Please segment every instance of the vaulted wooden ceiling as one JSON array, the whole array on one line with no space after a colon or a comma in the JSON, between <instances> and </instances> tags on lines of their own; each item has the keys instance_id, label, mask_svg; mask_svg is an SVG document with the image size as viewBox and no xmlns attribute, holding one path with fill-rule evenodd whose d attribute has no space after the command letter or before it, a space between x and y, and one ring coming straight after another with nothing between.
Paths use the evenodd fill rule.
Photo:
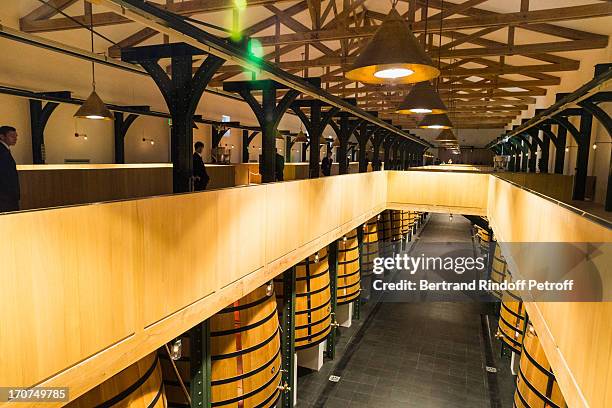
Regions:
<instances>
[{"instance_id":1,"label":"vaulted wooden ceiling","mask_svg":"<svg viewBox=\"0 0 612 408\"><path fill-rule=\"evenodd\" d=\"M592 68L580 66L580 60L574 56L576 51L608 47L612 8L610 1L492 0L403 0L397 4L398 11L413 24L413 31L443 72L437 89L453 110L451 116L457 128L503 128L536 101L536 97L546 95L547 87L559 86L561 79L553 73ZM391 1L371 0L306 0L302 1L268 0L225 0L155 0L159 5L180 14L224 29L205 28L221 36L232 30L258 40L263 48L264 58L299 76L320 76L325 89L338 96L356 98L358 105L406 128L415 127L417 118L394 114L394 109L411 86L376 86L359 84L345 79L343 73L366 44L391 8ZM85 29L92 17L95 28L112 42L105 52L112 57L119 57L121 48L169 41L153 29L136 25L125 18L101 7L93 7L83 0L36 0L38 6L20 19L21 30L30 33L46 33L65 30ZM223 81L252 78L240 67L227 62L215 76L211 86L221 87ZM608 24L602 26L602 16Z\"/></svg>"}]
</instances>

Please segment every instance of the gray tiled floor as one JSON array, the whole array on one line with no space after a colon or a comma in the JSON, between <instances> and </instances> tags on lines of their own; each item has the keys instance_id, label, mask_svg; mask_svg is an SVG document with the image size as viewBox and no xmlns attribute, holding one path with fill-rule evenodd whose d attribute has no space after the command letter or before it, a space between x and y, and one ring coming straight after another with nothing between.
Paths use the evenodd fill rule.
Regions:
<instances>
[{"instance_id":1,"label":"gray tiled floor","mask_svg":"<svg viewBox=\"0 0 612 408\"><path fill-rule=\"evenodd\" d=\"M370 302L362 307L362 318L350 328L340 330L336 359L325 363L321 372L300 371L298 382L298 407L420 407L512 407L513 379L509 372L507 361L493 361L499 372L487 379L484 340L481 316L489 313L492 308L490 304L429 302L425 303L380 303ZM469 223L459 216L450 224L447 215L433 215L418 240L470 240ZM497 340L493 339L493 358L499 360L500 353ZM342 377L338 384L328 381L330 373ZM496 318L491 316L492 326Z\"/></svg>"}]
</instances>

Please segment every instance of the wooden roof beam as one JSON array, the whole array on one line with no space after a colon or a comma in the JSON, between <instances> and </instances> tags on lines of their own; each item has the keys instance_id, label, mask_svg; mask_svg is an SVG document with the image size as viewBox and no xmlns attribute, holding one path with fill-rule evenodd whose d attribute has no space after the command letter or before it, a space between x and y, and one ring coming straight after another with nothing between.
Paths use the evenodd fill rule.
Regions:
<instances>
[{"instance_id":1,"label":"wooden roof beam","mask_svg":"<svg viewBox=\"0 0 612 408\"><path fill-rule=\"evenodd\" d=\"M563 37L576 40L581 39L596 39L601 40L607 36L553 26L538 27L535 23L539 22L562 21L592 18L612 15L612 3L600 3L583 6L574 6L543 10L511 13L496 13L478 9L478 12L469 11L469 17L460 17L443 21L442 31L491 28L502 28L511 25L535 31L540 30L549 34L554 32ZM302 35L290 34L281 35L278 39L274 36L265 36L256 38L265 46L271 46L280 43L284 44L297 42L302 43L351 39L361 37L371 37L376 31L378 26L367 26L363 27L344 27L331 30L326 29L320 30L313 30ZM438 32L440 28L440 20L428 19L427 28L428 32ZM421 21L413 24L413 32L420 33L425 32L425 23ZM369 9L367 13L372 13Z\"/></svg>"},{"instance_id":2,"label":"wooden roof beam","mask_svg":"<svg viewBox=\"0 0 612 408\"><path fill-rule=\"evenodd\" d=\"M180 15L190 15L228 10L235 8L235 0L187 0L166 5L154 4L161 8L166 9ZM72 16L76 21L64 17L60 18L41 20L28 20L20 21L20 26L21 30L29 33L57 31L82 28L79 23L89 24L88 16L84 15ZM104 26L128 23L132 21L114 12L103 12L93 14L93 26ZM286 2L292 0L250 0L246 3L248 7L260 6L268 4L277 4L281 2Z\"/></svg>"}]
</instances>

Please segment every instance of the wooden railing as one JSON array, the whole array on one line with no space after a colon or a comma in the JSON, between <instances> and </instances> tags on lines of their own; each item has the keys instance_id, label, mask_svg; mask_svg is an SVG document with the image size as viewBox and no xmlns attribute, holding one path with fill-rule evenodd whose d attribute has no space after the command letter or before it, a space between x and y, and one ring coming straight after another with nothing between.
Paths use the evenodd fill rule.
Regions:
<instances>
[{"instance_id":1,"label":"wooden railing","mask_svg":"<svg viewBox=\"0 0 612 408\"><path fill-rule=\"evenodd\" d=\"M554 203L488 174L415 171L404 172L384 171L192 193L0 215L0 258L2 262L0 293L0 386L69 386L72 400L280 273L386 208L414 208L487 216L500 240L550 241L571 239L612 242L609 229ZM610 304L561 304L531 306L530 312L540 310L541 319L533 318L538 334L547 333L543 342L564 391L578 396L567 401L589 402L594 408L601 399L594 390L609 390L612 379L609 364L591 365L584 361L610 361ZM585 339L603 338L584 347L588 355L579 350L579 336ZM554 312L558 305L566 312L561 320ZM580 328L580 335L571 332L574 327Z\"/></svg>"}]
</instances>

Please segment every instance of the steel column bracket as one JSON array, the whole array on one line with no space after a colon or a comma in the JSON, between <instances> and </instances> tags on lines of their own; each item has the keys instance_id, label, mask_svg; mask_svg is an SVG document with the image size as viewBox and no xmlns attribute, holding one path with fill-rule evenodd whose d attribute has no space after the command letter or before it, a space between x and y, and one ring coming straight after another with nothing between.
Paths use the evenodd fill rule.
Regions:
<instances>
[{"instance_id":1,"label":"steel column bracket","mask_svg":"<svg viewBox=\"0 0 612 408\"><path fill-rule=\"evenodd\" d=\"M371 140L373 147L372 163L373 171L381 170L380 152L380 148L382 144L388 133L385 129L379 127L374 133L371 138Z\"/></svg>"},{"instance_id":2,"label":"steel column bracket","mask_svg":"<svg viewBox=\"0 0 612 408\"><path fill-rule=\"evenodd\" d=\"M309 100L296 100L291 105L291 109L299 118L306 129L311 141L318 141L322 137L323 131L330 122L333 116L339 112L339 108L335 107L331 107L325 112L322 111L322 107L327 105L318 100L307 99ZM311 149L309 159L309 178L318 178L320 171L320 153L319 149ZM304 108L310 108L310 117L304 112ZM320 87L320 78L319 85Z\"/></svg>"},{"instance_id":3,"label":"steel column bracket","mask_svg":"<svg viewBox=\"0 0 612 408\"><path fill-rule=\"evenodd\" d=\"M362 258L364 241L364 233L363 229L365 224L361 224L357 229L358 246L359 256L358 255L360 276L362 276L363 266L363 262ZM360 319L361 293L363 282L360 285L360 292L357 298L354 302L353 317L356 321Z\"/></svg>"},{"instance_id":4,"label":"steel column bracket","mask_svg":"<svg viewBox=\"0 0 612 408\"><path fill-rule=\"evenodd\" d=\"M367 172L368 163L367 156L367 143L370 137L368 122L363 121L359 127L359 131L355 133L359 146L359 173Z\"/></svg>"},{"instance_id":5,"label":"steel column bracket","mask_svg":"<svg viewBox=\"0 0 612 408\"><path fill-rule=\"evenodd\" d=\"M294 383L295 357L295 305L296 297L295 293L296 277L295 267L292 267L283 273L283 299L281 341L281 368L282 372L281 379L282 382L281 387L282 390L281 403L282 408L293 408L293 392L294 388L297 384Z\"/></svg>"},{"instance_id":6,"label":"steel column bracket","mask_svg":"<svg viewBox=\"0 0 612 408\"><path fill-rule=\"evenodd\" d=\"M52 113L59 105L59 103L53 102L48 102L43 105L43 101L32 99L29 100L30 115L32 146L32 150L33 164L45 164L44 143L44 130ZM71 93L67 92L68 93L61 93L62 95L67 94L69 98Z\"/></svg>"},{"instance_id":7,"label":"steel column bracket","mask_svg":"<svg viewBox=\"0 0 612 408\"><path fill-rule=\"evenodd\" d=\"M332 320L331 325L331 329L327 339L326 348L326 353L327 357L333 360L335 357L335 344L337 325L335 316L337 308L337 281L338 259L338 240L335 240L328 245L328 259L330 279L331 305L331 316Z\"/></svg>"},{"instance_id":8,"label":"steel column bracket","mask_svg":"<svg viewBox=\"0 0 612 408\"><path fill-rule=\"evenodd\" d=\"M221 67L225 60L209 53L193 75L193 55L202 55L203 51L184 43L175 43L159 45L138 47L122 50L122 61L140 64L154 80L163 96L172 117L171 140L171 154L173 166L173 189L175 193L185 192L189 191L192 172L193 116L203 93L215 72ZM159 62L163 58L171 58L171 78Z\"/></svg>"},{"instance_id":9,"label":"steel column bracket","mask_svg":"<svg viewBox=\"0 0 612 408\"><path fill-rule=\"evenodd\" d=\"M140 115L133 114L129 114L126 118L123 112L114 112L114 139L115 163L125 163L125 139L127 132L129 128L138 117Z\"/></svg>"},{"instance_id":10,"label":"steel column bracket","mask_svg":"<svg viewBox=\"0 0 612 408\"><path fill-rule=\"evenodd\" d=\"M287 89L287 87L281 84L271 80L255 80L253 81L245 81L225 82L223 85L225 91L238 93L251 108L258 121L262 131L262 152L260 164L260 171L263 183L273 182L276 180L275 173L276 151L276 134L280 120L295 99L296 99L300 92L289 88L285 94L277 104L276 97L278 89ZM262 102L257 101L252 93L254 90L262 91Z\"/></svg>"},{"instance_id":11,"label":"steel column bracket","mask_svg":"<svg viewBox=\"0 0 612 408\"><path fill-rule=\"evenodd\" d=\"M249 136L249 132L247 129L243 129L243 135L242 156L242 162L244 163L248 163L249 161L249 153L248 148L251 143L257 134L259 134L259 131L253 131Z\"/></svg>"},{"instance_id":12,"label":"steel column bracket","mask_svg":"<svg viewBox=\"0 0 612 408\"><path fill-rule=\"evenodd\" d=\"M582 107L597 119L607 131L609 136L612 137L612 119L609 114L602 109L595 103L590 100L586 100L579 103L578 105ZM612 101L612 97L611 95L610 101ZM610 91L609 94L612 94Z\"/></svg>"},{"instance_id":13,"label":"steel column bracket","mask_svg":"<svg viewBox=\"0 0 612 408\"><path fill-rule=\"evenodd\" d=\"M339 140L340 144L338 148L337 153L339 164L339 174L348 174L348 163L347 159L348 153L348 143L350 138L362 121L362 119L351 119L351 115L345 112L341 112L337 121L330 121L330 125L334 130Z\"/></svg>"},{"instance_id":14,"label":"steel column bracket","mask_svg":"<svg viewBox=\"0 0 612 408\"><path fill-rule=\"evenodd\" d=\"M190 329L190 382L189 386L190 390L191 408L211 408L211 363L210 340L210 330L209 321L207 320Z\"/></svg>"}]
</instances>

